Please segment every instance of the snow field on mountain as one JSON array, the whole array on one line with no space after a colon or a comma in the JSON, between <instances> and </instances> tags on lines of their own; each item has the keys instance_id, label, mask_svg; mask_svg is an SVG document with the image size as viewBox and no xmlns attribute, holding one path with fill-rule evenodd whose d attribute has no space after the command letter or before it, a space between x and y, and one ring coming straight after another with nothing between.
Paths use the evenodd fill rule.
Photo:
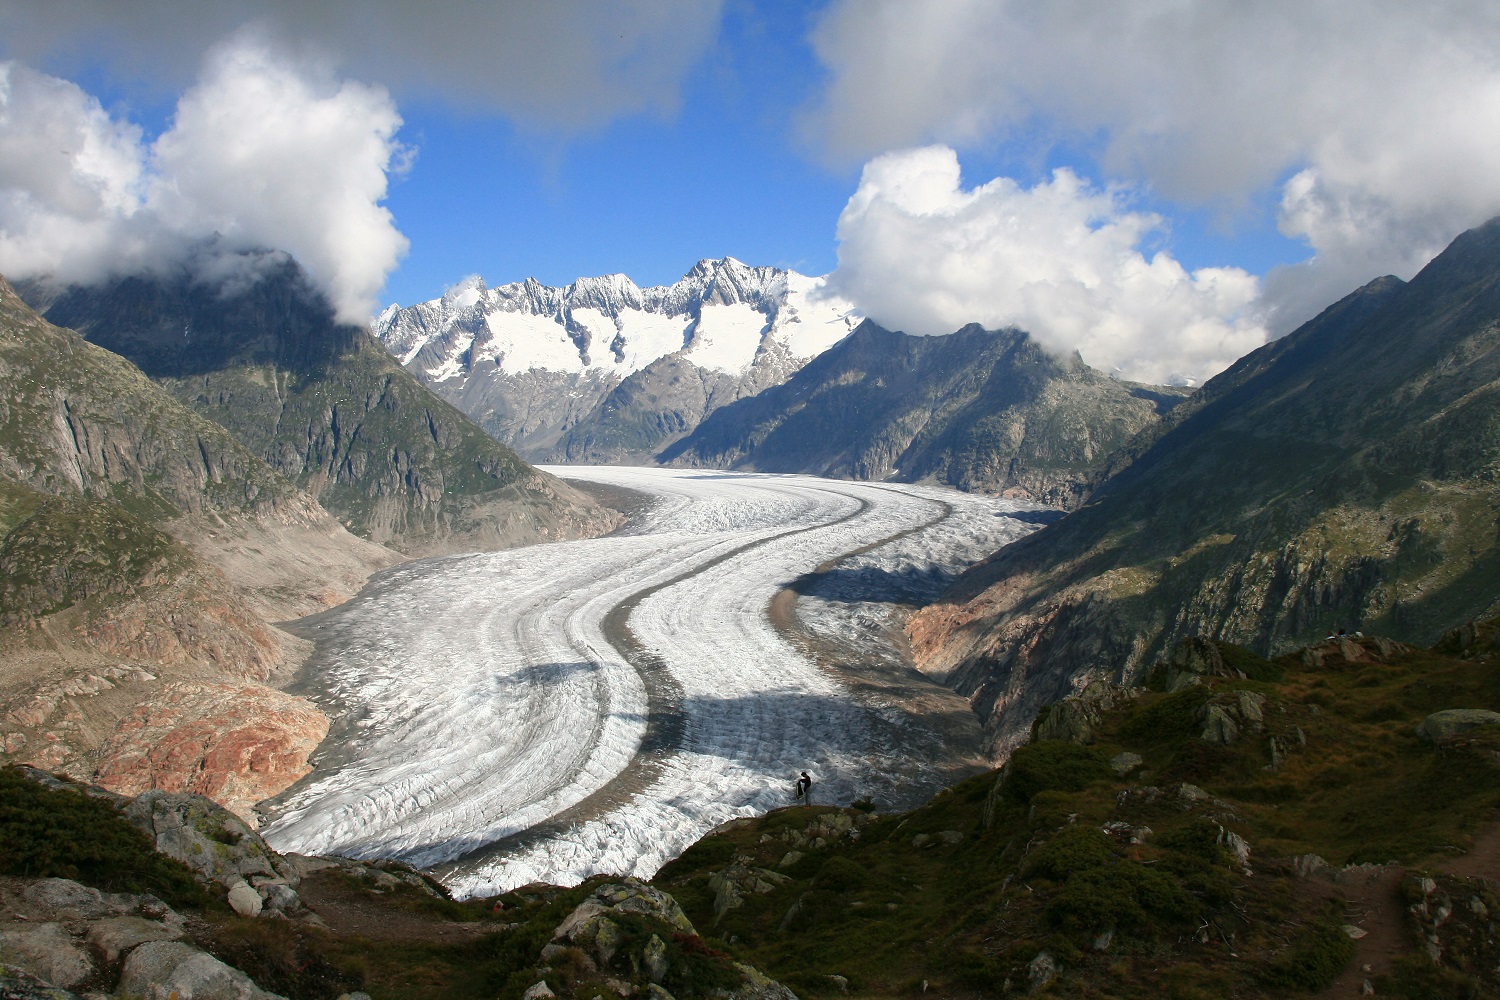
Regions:
<instances>
[{"instance_id":1,"label":"snow field on mountain","mask_svg":"<svg viewBox=\"0 0 1500 1000\"><path fill-rule=\"evenodd\" d=\"M842 339L859 322L850 302L825 293L825 280L773 268L751 268L729 257L719 261L703 261L674 285L640 289L622 274L582 279L563 289L528 281L487 289L479 278L464 279L441 298L404 308L390 307L375 321L376 334L404 364L411 364L430 342L439 356L423 361L425 378L440 383L478 371L514 375L530 371L573 373L598 370L623 378L677 351L696 366L741 376L750 370L760 349L776 344L795 360L805 363Z\"/></svg>"},{"instance_id":2,"label":"snow field on mountain","mask_svg":"<svg viewBox=\"0 0 1500 1000\"><path fill-rule=\"evenodd\" d=\"M953 562L955 553L985 543L973 533L1008 540L1033 526L1002 515L1021 505L921 487L663 469L557 468L554 473L637 489L656 498L624 535L419 562L383 574L355 600L317 619L314 691L347 736L320 749L316 771L275 808L266 838L280 851L402 857L419 865L441 865L443 877L461 894L498 891L536 880L570 884L601 870L647 876L718 822L787 804L794 772L812 769L820 801L847 801L894 781L920 780L924 765L902 733L917 723L861 703L771 626L765 609L778 590L821 564L890 536L921 529L891 544L890 566L900 571ZM638 757L650 709L677 720L677 735L647 761ZM606 617L625 601L636 665L607 633ZM643 656L668 676L652 705L637 667ZM880 548L855 558L879 567ZM469 853L508 837L502 849ZM967 523L960 536L946 522Z\"/></svg>"},{"instance_id":3,"label":"snow field on mountain","mask_svg":"<svg viewBox=\"0 0 1500 1000\"><path fill-rule=\"evenodd\" d=\"M748 370L768 325L766 317L749 304L703 306L685 357L701 368L739 374Z\"/></svg>"}]
</instances>

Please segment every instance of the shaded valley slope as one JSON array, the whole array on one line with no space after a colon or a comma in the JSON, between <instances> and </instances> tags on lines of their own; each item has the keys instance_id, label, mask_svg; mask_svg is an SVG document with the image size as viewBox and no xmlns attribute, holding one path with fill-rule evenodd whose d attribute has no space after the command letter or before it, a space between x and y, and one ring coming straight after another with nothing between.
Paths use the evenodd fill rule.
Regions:
<instances>
[{"instance_id":1,"label":"shaded valley slope","mask_svg":"<svg viewBox=\"0 0 1500 1000\"><path fill-rule=\"evenodd\" d=\"M217 424L188 410L126 360L42 320L0 279L0 375L6 388L0 414L0 733L4 755L103 782L124 791L173 785L205 792L241 811L304 773L306 756L326 732L326 721L314 707L271 686L288 679L307 652L306 644L269 625L271 621L318 611L351 595L372 571L399 561L400 555L349 534L335 519Z\"/></svg>"},{"instance_id":2,"label":"shaded valley slope","mask_svg":"<svg viewBox=\"0 0 1500 1000\"><path fill-rule=\"evenodd\" d=\"M1111 379L1076 358L1056 359L1020 330L987 331L974 324L945 337L914 337L867 322L779 385L713 412L693 433L657 455L664 464L718 467L860 479L928 480L966 490L1007 494L1065 508L1076 507L1112 454L1187 396L1187 390L1139 385Z\"/></svg>"},{"instance_id":3,"label":"shaded valley slope","mask_svg":"<svg viewBox=\"0 0 1500 1000\"><path fill-rule=\"evenodd\" d=\"M310 287L296 262L282 254L265 253L236 260L252 277L232 285L204 281L184 271L169 277L129 277L94 287L75 287L54 294L34 285L29 293L50 319L131 360L182 403L223 426L273 468L313 496L359 535L411 554L433 554L597 534L614 527L618 518L560 481L537 471L425 388L360 327L337 322L325 298Z\"/></svg>"}]
</instances>

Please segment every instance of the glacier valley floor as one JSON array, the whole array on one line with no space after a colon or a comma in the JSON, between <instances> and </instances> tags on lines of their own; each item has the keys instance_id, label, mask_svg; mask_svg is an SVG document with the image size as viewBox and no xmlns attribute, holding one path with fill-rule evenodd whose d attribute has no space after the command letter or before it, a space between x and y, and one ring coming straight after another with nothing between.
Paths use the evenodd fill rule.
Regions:
<instances>
[{"instance_id":1,"label":"glacier valley floor","mask_svg":"<svg viewBox=\"0 0 1500 1000\"><path fill-rule=\"evenodd\" d=\"M414 562L381 573L352 602L291 626L317 644L302 687L335 721L309 776L267 806L267 839L278 851L398 858L434 870L460 895L494 893L535 881L571 885L599 871L647 877L712 827L790 803L794 775L805 768L816 778L815 801L833 803L871 797L884 809L914 805L948 782L968 751L905 699L859 681L863 669L902 670L891 624L895 602L931 597L962 567L1035 528L1048 513L1030 504L930 487L704 471L603 467L552 467L562 477L637 491L650 499L626 528L610 537Z\"/></svg>"}]
</instances>

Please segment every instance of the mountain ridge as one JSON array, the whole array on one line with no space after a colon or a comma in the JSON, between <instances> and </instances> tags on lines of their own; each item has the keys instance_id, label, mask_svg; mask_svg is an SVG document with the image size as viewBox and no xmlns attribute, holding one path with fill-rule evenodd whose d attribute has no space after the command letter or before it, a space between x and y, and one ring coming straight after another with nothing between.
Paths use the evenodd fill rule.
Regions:
<instances>
[{"instance_id":1,"label":"mountain ridge","mask_svg":"<svg viewBox=\"0 0 1500 1000\"><path fill-rule=\"evenodd\" d=\"M226 803L247 817L252 804L297 778L328 724L316 707L271 687L290 678L311 648L269 622L321 610L350 596L372 572L400 560L396 553L350 535L313 499L263 462L219 424L190 411L128 361L38 317L0 278L0 377L7 388L0 410L0 675L0 750L16 759L137 790L155 785L220 791ZM234 691L235 719L224 718L221 692Z\"/></svg>"},{"instance_id":2,"label":"mountain ridge","mask_svg":"<svg viewBox=\"0 0 1500 1000\"><path fill-rule=\"evenodd\" d=\"M549 287L533 279L490 288L478 277L463 280L438 299L403 308L391 306L376 319L375 334L397 358L439 394L471 415L481 426L531 459L551 461L649 461L650 455L690 430L707 412L780 381L853 329L852 305L825 294L823 279L724 258L702 260L673 285L641 288L622 274L579 279L565 287Z\"/></svg>"},{"instance_id":3,"label":"mountain ridge","mask_svg":"<svg viewBox=\"0 0 1500 1000\"><path fill-rule=\"evenodd\" d=\"M530 468L510 450L489 438L465 416L427 391L361 328L335 322L328 300L312 289L294 260L282 254L253 255L255 281L219 288L190 273L122 278L97 286L67 288L42 300L47 316L136 362L178 400L229 430L274 468L314 496L360 535L414 554L430 554L597 533L613 527L616 518L558 480Z\"/></svg>"},{"instance_id":4,"label":"mountain ridge","mask_svg":"<svg viewBox=\"0 0 1500 1000\"><path fill-rule=\"evenodd\" d=\"M1500 219L1464 234L1408 283L1384 277L1354 292L1293 333L1242 358L1132 448L1137 452L1075 514L996 554L961 577L942 601L919 612L909 627L921 667L970 696L999 749L1014 743L1038 708L1094 675L1126 680L1169 643L1194 635L1234 641L1269 655L1339 628L1373 628L1405 641L1426 643L1463 621L1493 615L1500 592L1500 486Z\"/></svg>"},{"instance_id":5,"label":"mountain ridge","mask_svg":"<svg viewBox=\"0 0 1500 1000\"><path fill-rule=\"evenodd\" d=\"M913 337L866 321L846 338L794 373L787 381L712 412L694 431L657 455L664 464L728 467L750 471L793 472L857 479L930 480L961 489L1018 496L1064 508L1077 507L1108 458L1183 398L1185 390L1141 386L1109 378L1075 357L1057 359L1021 330L990 331L973 324L944 337Z\"/></svg>"}]
</instances>

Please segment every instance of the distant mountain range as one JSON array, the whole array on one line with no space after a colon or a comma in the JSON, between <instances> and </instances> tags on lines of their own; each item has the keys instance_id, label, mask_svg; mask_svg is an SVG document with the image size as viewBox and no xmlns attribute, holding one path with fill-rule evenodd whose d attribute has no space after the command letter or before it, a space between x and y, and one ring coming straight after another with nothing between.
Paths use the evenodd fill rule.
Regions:
<instances>
[{"instance_id":1,"label":"distant mountain range","mask_svg":"<svg viewBox=\"0 0 1500 1000\"><path fill-rule=\"evenodd\" d=\"M478 277L466 280L439 299L404 308L390 307L375 321L374 332L388 350L439 394L530 460L645 464L717 408L775 385L848 334L860 321L851 304L825 293L823 280L776 268L748 266L732 258L701 261L676 284L641 289L622 274L580 279L565 288L544 286L533 280L488 289Z\"/></svg>"},{"instance_id":2,"label":"distant mountain range","mask_svg":"<svg viewBox=\"0 0 1500 1000\"><path fill-rule=\"evenodd\" d=\"M1080 687L1089 676L1129 679L1181 638L1200 636L1244 644L1265 655L1278 653L1346 627L1427 645L1450 629L1500 610L1500 219L1461 235L1410 282L1382 277L1348 296L1296 331L1241 358L1112 459L1113 472L1080 510L999 552L961 578L944 600L921 611L909 628L921 667L972 697L1001 751L1018 743L1039 707Z\"/></svg>"},{"instance_id":3,"label":"distant mountain range","mask_svg":"<svg viewBox=\"0 0 1500 1000\"><path fill-rule=\"evenodd\" d=\"M729 259L703 261L672 286L640 289L622 275L581 279L564 289L529 281L488 289L475 277L429 303L387 310L374 325L381 342L436 391L531 460L586 463L688 465L872 479L932 480L965 489L1008 493L1067 508L1078 504L1114 452L1187 394L1187 389L1148 387L1114 381L1074 358L1056 360L1022 332L967 328L950 336L925 338L888 331L861 319L852 304L827 294L822 280Z\"/></svg>"}]
</instances>

